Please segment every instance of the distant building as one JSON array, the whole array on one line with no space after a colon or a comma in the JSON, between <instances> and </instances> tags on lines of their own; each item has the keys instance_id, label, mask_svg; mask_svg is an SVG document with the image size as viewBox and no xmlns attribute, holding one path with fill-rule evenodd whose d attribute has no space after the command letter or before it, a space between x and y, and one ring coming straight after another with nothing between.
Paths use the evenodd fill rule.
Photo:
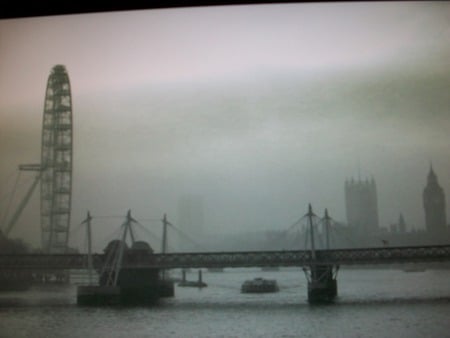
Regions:
<instances>
[{"instance_id":1,"label":"distant building","mask_svg":"<svg viewBox=\"0 0 450 338\"><path fill-rule=\"evenodd\" d=\"M355 227L358 232L368 234L379 231L378 205L377 200L377 193L375 181L373 178L369 181L367 178L365 181L358 179L356 182L353 178L350 180L346 180L345 185L346 213L347 217L347 221L350 226Z\"/></svg>"},{"instance_id":2,"label":"distant building","mask_svg":"<svg viewBox=\"0 0 450 338\"><path fill-rule=\"evenodd\" d=\"M423 192L423 202L425 213L425 222L427 231L431 233L436 233L443 232L446 228L447 221L446 218L446 206L445 195L443 190L441 186L439 185L437 177L433 170L432 166L430 166L430 170L428 174L427 184Z\"/></svg>"},{"instance_id":3,"label":"distant building","mask_svg":"<svg viewBox=\"0 0 450 338\"><path fill-rule=\"evenodd\" d=\"M405 233L406 231L406 223L402 214L400 214L398 222L398 231L402 233Z\"/></svg>"},{"instance_id":4,"label":"distant building","mask_svg":"<svg viewBox=\"0 0 450 338\"><path fill-rule=\"evenodd\" d=\"M392 233L397 233L398 231L398 224L390 224L389 231Z\"/></svg>"},{"instance_id":5,"label":"distant building","mask_svg":"<svg viewBox=\"0 0 450 338\"><path fill-rule=\"evenodd\" d=\"M406 224L404 218L402 214L400 214L398 221L396 224L391 224L390 227L390 232L393 233L405 233L406 231Z\"/></svg>"}]
</instances>

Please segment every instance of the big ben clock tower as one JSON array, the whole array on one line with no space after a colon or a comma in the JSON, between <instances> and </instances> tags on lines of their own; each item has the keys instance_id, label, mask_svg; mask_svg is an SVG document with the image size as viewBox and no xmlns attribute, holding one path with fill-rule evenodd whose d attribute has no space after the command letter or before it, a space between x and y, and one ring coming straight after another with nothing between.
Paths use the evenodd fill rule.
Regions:
<instances>
[{"instance_id":1,"label":"big ben clock tower","mask_svg":"<svg viewBox=\"0 0 450 338\"><path fill-rule=\"evenodd\" d=\"M423 201L424 205L425 215L426 228L428 232L434 233L438 233L443 231L446 227L446 208L445 195L443 190L441 186L439 185L437 177L433 170L431 165L427 180L427 184L423 192Z\"/></svg>"}]
</instances>

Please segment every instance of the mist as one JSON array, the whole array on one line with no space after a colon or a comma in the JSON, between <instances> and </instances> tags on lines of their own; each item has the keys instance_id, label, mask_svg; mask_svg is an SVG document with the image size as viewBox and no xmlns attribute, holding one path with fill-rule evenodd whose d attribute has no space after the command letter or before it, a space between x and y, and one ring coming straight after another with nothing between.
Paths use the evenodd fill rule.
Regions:
<instances>
[{"instance_id":1,"label":"mist","mask_svg":"<svg viewBox=\"0 0 450 338\"><path fill-rule=\"evenodd\" d=\"M191 194L203 198L204 234L230 235L247 232L283 230L305 214L309 202L319 216L326 207L334 219L346 223L344 183L347 178L374 178L377 184L380 227L387 227L403 213L408 229L424 229L422 194L431 161L446 194L450 191L448 146L450 95L450 29L437 8L407 4L413 17L424 18L436 17L435 27L419 34L397 17L388 22L402 33L377 49L370 42L377 43L386 33L367 26L368 31L355 46L369 45L373 53L360 55L358 49L344 57L342 49L333 45L320 34L308 45L327 49L321 64L311 62L314 58L304 55L304 68L293 64L293 54L288 60L279 52L260 59L258 44L269 46L281 36L282 21L270 22L276 28L270 40L251 40L257 34L244 25L238 27L245 33L238 44L249 62L247 67L238 57L226 63L223 51L228 42L226 35L214 35L211 39L224 38L224 44L217 43L217 52L208 52L204 65L198 61L201 42L181 38L182 55L169 54L162 69L159 57L165 49L155 50L159 58L137 64L144 69L154 69L154 73L139 75L135 81L125 75L128 68L133 75L137 66L132 61L115 64L115 58L93 58L100 71L91 75L70 57L49 58L39 64L39 72L28 100L8 99L3 112L0 138L2 211L7 202L13 173L19 163L39 162L42 109L46 78L52 64L66 63L72 85L74 146L72 229L83 220L87 211L99 216L124 216L129 208L136 219L159 219L165 212L174 224L183 223L178 218L177 204L182 196ZM11 235L39 245L39 199L35 195ZM124 220L119 218L99 219L94 235L103 242ZM180 12L163 12L159 13L175 21ZM340 27L343 41L352 40L349 31ZM286 54L294 53L302 66L301 52L282 48ZM309 11L300 5L297 9L300 17ZM406 31L411 34L409 41L399 41ZM133 45L135 60L141 49ZM424 42L427 35L436 36L432 41ZM155 18L154 27L165 27ZM380 18L388 14L378 7ZM87 51L95 41L86 41ZM154 80L165 72L168 78ZM71 24L78 18L70 17L66 21ZM155 231L160 233L160 224L155 224ZM195 64L187 62L195 55ZM105 44L107 40L103 35L100 43ZM117 47L117 53L121 55L125 52ZM116 47L109 45L113 55ZM200 72L191 78L197 68ZM279 41L271 46L280 47Z\"/></svg>"}]
</instances>

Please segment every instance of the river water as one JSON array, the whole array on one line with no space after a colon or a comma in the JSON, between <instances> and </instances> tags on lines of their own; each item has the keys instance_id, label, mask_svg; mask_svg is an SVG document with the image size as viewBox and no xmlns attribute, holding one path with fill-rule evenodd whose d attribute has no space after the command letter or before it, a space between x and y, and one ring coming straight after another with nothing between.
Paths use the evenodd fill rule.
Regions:
<instances>
[{"instance_id":1,"label":"river water","mask_svg":"<svg viewBox=\"0 0 450 338\"><path fill-rule=\"evenodd\" d=\"M203 272L203 279L209 286L203 289L175 287L176 298L162 300L156 307L80 307L76 305L76 286L34 288L25 292L0 293L0 338L14 337L197 337L450 337L450 270L429 270L421 272L405 272L401 270L341 269L338 276L338 300L332 305L307 305L306 279L300 268L286 268L277 272L254 269L227 269L222 273ZM240 286L244 281L257 277L277 279L281 291L273 294L240 294ZM196 279L196 270L187 275L192 280Z\"/></svg>"}]
</instances>

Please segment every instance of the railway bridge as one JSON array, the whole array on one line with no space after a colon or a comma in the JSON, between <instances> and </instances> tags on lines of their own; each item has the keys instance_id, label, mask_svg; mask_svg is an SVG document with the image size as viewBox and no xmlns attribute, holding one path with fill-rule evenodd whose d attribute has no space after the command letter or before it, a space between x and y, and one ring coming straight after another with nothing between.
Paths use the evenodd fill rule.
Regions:
<instances>
[{"instance_id":1,"label":"railway bridge","mask_svg":"<svg viewBox=\"0 0 450 338\"><path fill-rule=\"evenodd\" d=\"M316 250L313 255L312 250L215 252L141 254L133 256L124 255L121 261L121 269L137 271L162 271L179 268L232 268L255 267L302 267L308 280L308 299L311 303L332 301L337 296L337 271L341 265L365 265L444 262L450 262L450 245L440 245L438 246L428 246L350 249ZM38 271L78 269L85 269L89 265L97 271L102 271L107 264L108 254L21 254L19 255L0 255L0 270L21 270ZM168 294L173 295L173 285Z\"/></svg>"},{"instance_id":2,"label":"railway bridge","mask_svg":"<svg viewBox=\"0 0 450 338\"><path fill-rule=\"evenodd\" d=\"M396 264L417 263L450 262L450 245L440 245L436 246L387 247L377 248L316 250L314 260L310 250L251 251L227 252L163 253L143 255L136 259L124 259L122 266L130 268L153 268L160 269L193 268L232 268L255 267L300 267L320 265L333 265L337 266L354 265ZM79 269L86 269L88 258L88 254L11 254L7 255L0 255L0 269L56 270ZM92 254L92 261L95 269L100 269L105 263L107 254Z\"/></svg>"}]
</instances>

